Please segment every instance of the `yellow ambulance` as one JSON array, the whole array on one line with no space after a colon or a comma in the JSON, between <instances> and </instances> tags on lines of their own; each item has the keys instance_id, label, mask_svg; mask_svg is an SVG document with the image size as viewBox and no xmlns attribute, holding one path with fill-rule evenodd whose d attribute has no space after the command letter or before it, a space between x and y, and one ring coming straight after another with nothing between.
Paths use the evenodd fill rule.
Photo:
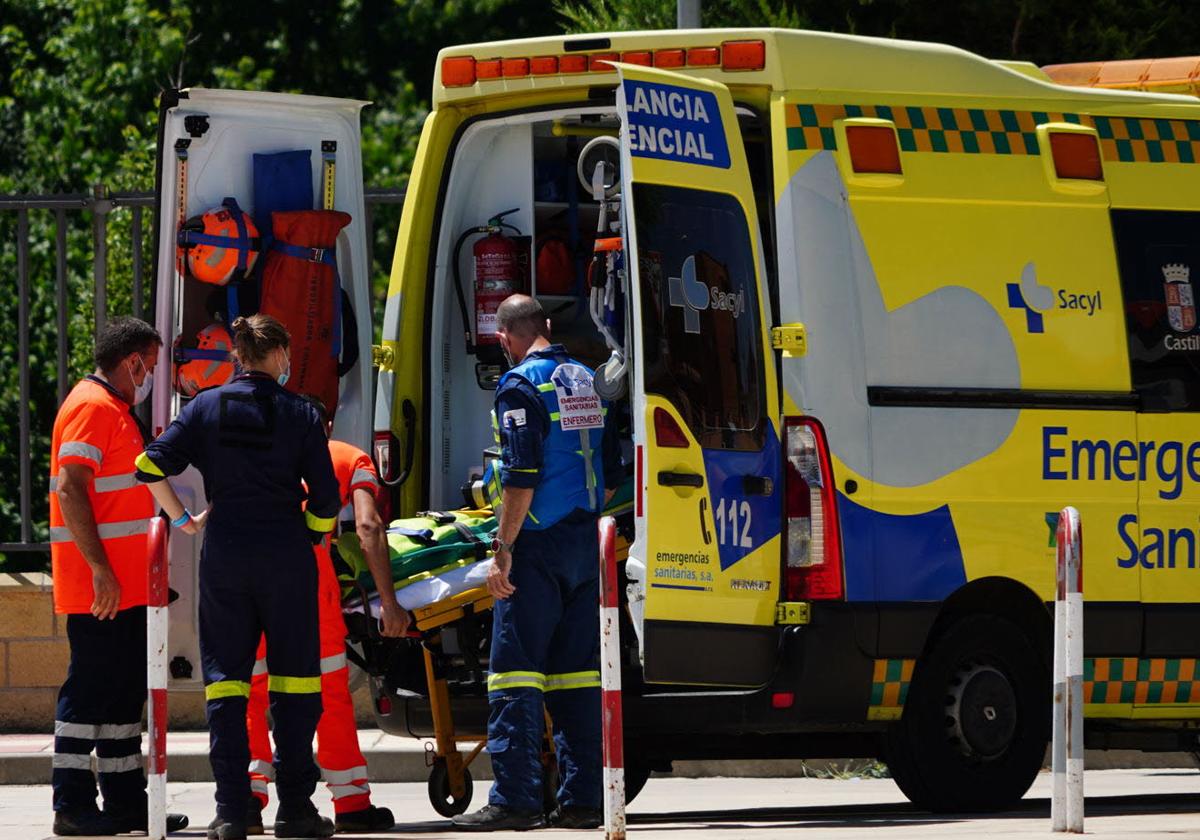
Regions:
<instances>
[{"instance_id":1,"label":"yellow ambulance","mask_svg":"<svg viewBox=\"0 0 1200 840\"><path fill-rule=\"evenodd\" d=\"M1044 762L1050 719L1051 610L1058 511L1074 504L1084 523L1086 745L1099 749L1194 750L1200 742L1200 571L1197 560L1200 519L1200 337L1191 269L1200 269L1200 106L1188 96L1106 89L1085 72L1058 82L1032 65L990 61L949 46L785 30L697 30L530 39L444 48L405 203L376 360L373 449L397 514L457 507L486 464L494 383L503 366L492 339L496 292L527 289L546 305L556 338L592 366L627 420L624 445L630 477L625 642L626 756L632 793L652 770L689 758L880 756L911 800L934 810L988 810L1019 800ZM429 708L398 675L375 682L384 727L418 733ZM479 684L458 694L461 721L486 710ZM347 439L367 444L353 410L338 415ZM493 283L496 252L516 265Z\"/></svg>"},{"instance_id":2,"label":"yellow ambulance","mask_svg":"<svg viewBox=\"0 0 1200 840\"><path fill-rule=\"evenodd\" d=\"M453 505L491 443L489 373L456 303L455 274L470 295L471 253L453 249L462 232L516 206L506 220L530 237L531 289L551 311L555 335L596 365L609 358L578 299L587 290L538 287L547 234L584 244L595 235L596 200L574 177L580 150L593 135L618 138L630 432L635 503L627 572L631 624L628 752L644 766L698 756L881 755L912 800L935 809L994 809L1022 796L1043 761L1049 723L1049 670L1057 511L1075 504L1084 524L1088 746L1192 750L1200 708L1197 541L1200 446L1192 413L1200 407L1200 345L1192 282L1200 220L1200 107L1192 97L1060 86L1035 67L992 62L950 47L807 32L711 30L525 40L444 49L402 219L387 304L375 421L379 458L401 482L396 505L404 511Z\"/></svg>"}]
</instances>

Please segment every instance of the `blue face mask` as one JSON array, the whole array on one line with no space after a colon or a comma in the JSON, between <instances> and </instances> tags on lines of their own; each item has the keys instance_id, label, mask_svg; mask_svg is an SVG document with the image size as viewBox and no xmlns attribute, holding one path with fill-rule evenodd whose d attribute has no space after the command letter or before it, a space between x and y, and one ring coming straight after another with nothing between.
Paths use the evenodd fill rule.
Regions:
<instances>
[{"instance_id":1,"label":"blue face mask","mask_svg":"<svg viewBox=\"0 0 1200 840\"><path fill-rule=\"evenodd\" d=\"M277 376L277 381L280 386L285 386L290 377L290 358L287 363L287 367Z\"/></svg>"}]
</instances>

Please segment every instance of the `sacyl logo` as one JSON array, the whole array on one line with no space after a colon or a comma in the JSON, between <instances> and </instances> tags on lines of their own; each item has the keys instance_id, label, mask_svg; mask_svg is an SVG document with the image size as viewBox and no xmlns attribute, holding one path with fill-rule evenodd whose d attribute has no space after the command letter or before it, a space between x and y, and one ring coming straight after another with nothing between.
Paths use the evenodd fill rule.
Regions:
<instances>
[{"instance_id":1,"label":"sacyl logo","mask_svg":"<svg viewBox=\"0 0 1200 840\"><path fill-rule=\"evenodd\" d=\"M1090 292L1075 292L1062 288L1055 290L1037 282L1035 263L1029 262L1023 268L1020 283L1007 283L1008 307L1025 310L1027 331L1032 334L1044 333L1044 313L1051 309L1074 311L1091 317L1103 308L1100 289Z\"/></svg>"},{"instance_id":2,"label":"sacyl logo","mask_svg":"<svg viewBox=\"0 0 1200 840\"><path fill-rule=\"evenodd\" d=\"M680 277L669 277L669 304L673 307L682 307L684 316L684 329L687 334L700 334L700 324L699 311L709 308L709 288L695 277L695 255L687 256L683 264Z\"/></svg>"}]
</instances>

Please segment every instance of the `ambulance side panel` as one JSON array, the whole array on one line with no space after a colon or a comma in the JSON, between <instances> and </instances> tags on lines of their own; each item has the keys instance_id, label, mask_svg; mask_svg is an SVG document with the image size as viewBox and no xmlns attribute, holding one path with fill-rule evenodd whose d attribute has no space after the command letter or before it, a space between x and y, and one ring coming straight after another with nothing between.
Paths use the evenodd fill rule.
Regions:
<instances>
[{"instance_id":1,"label":"ambulance side panel","mask_svg":"<svg viewBox=\"0 0 1200 840\"><path fill-rule=\"evenodd\" d=\"M943 600L980 582L1013 581L1033 600L1053 600L1055 515L1067 503L1080 508L1088 537L1085 588L1090 601L1107 602L1123 620L1088 625L1089 641L1112 636L1115 656L1137 650L1140 582L1112 562L1121 549L1117 523L1138 505L1136 485L1088 480L1096 440L1137 440L1115 255L1103 183L1078 192L1059 188L1036 127L1081 120L1061 104L977 100L939 104L934 97L797 93L780 97L774 105L779 216L781 321L807 324L809 356L783 362L787 404L821 419L828 432L838 480L848 601L879 605L877 660L915 660ZM858 173L850 159L846 130L860 124L893 130L902 172L891 175Z\"/></svg>"}]
</instances>

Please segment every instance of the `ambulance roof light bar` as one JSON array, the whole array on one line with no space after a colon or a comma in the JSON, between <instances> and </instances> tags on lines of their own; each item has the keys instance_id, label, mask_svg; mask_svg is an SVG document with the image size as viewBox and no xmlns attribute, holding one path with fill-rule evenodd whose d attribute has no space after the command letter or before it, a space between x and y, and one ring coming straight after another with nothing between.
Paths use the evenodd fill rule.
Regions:
<instances>
[{"instance_id":1,"label":"ambulance roof light bar","mask_svg":"<svg viewBox=\"0 0 1200 840\"><path fill-rule=\"evenodd\" d=\"M570 51L564 54L525 57L487 58L478 59L474 56L451 56L441 59L441 84L448 88L472 87L480 81L580 73L614 73L615 69L610 62L617 61L644 66L664 68L718 68L727 72L762 71L765 67L766 55L765 40L735 40L724 42L717 46L676 47L653 50L610 51L586 53ZM599 39L589 47L598 47L608 39ZM583 41L572 45L575 50L581 49Z\"/></svg>"},{"instance_id":2,"label":"ambulance roof light bar","mask_svg":"<svg viewBox=\"0 0 1200 840\"><path fill-rule=\"evenodd\" d=\"M1045 66L1040 69L1054 82L1059 85L1113 89L1188 93L1200 96L1200 56L1088 62Z\"/></svg>"}]
</instances>

